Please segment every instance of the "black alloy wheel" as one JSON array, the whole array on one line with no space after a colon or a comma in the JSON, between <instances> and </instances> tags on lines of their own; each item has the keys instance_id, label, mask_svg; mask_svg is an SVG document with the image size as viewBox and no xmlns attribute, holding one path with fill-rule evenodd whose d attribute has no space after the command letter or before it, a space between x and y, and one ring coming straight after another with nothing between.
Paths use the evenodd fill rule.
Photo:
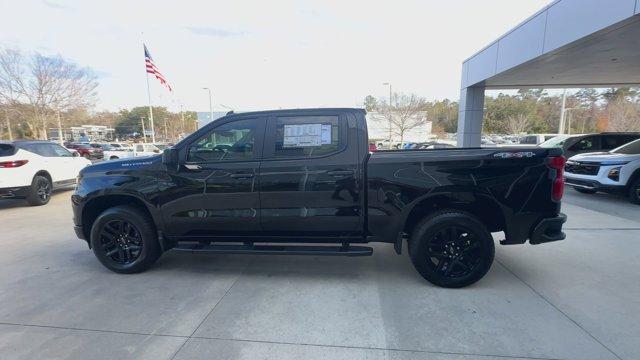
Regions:
<instances>
[{"instance_id":1,"label":"black alloy wheel","mask_svg":"<svg viewBox=\"0 0 640 360\"><path fill-rule=\"evenodd\" d=\"M106 257L117 264L126 265L133 263L139 258L142 251L143 245L142 237L140 231L132 224L125 220L111 220L104 225L100 234L100 244Z\"/></svg>"},{"instance_id":2,"label":"black alloy wheel","mask_svg":"<svg viewBox=\"0 0 640 360\"><path fill-rule=\"evenodd\" d=\"M28 203L33 206L39 206L47 204L50 201L53 187L51 181L46 177L41 175L37 175L33 178L29 194L27 198Z\"/></svg>"},{"instance_id":3,"label":"black alloy wheel","mask_svg":"<svg viewBox=\"0 0 640 360\"><path fill-rule=\"evenodd\" d=\"M36 193L38 197L42 202L46 202L50 199L51 193L51 185L49 181L45 178L39 178L37 183L36 186Z\"/></svg>"},{"instance_id":4,"label":"black alloy wheel","mask_svg":"<svg viewBox=\"0 0 640 360\"><path fill-rule=\"evenodd\" d=\"M118 205L106 210L97 217L91 226L90 241L91 247L95 255L102 264L111 271L128 274L142 272L152 266L162 253L158 240L157 232L153 223L147 212L139 207L127 205Z\"/></svg>"},{"instance_id":5,"label":"black alloy wheel","mask_svg":"<svg viewBox=\"0 0 640 360\"><path fill-rule=\"evenodd\" d=\"M493 262L495 251L493 238L481 221L470 213L454 210L443 210L427 217L417 224L412 232L408 247L411 260L417 271L428 281L436 285L449 288L460 288L474 283L481 279L489 270Z\"/></svg>"},{"instance_id":6,"label":"black alloy wheel","mask_svg":"<svg viewBox=\"0 0 640 360\"><path fill-rule=\"evenodd\" d=\"M458 278L466 276L473 272L477 268L481 261L483 255L481 245L476 235L470 230L463 227L455 226L449 226L432 235L428 241L427 250L428 263L432 268L434 272L448 278Z\"/></svg>"}]
</instances>

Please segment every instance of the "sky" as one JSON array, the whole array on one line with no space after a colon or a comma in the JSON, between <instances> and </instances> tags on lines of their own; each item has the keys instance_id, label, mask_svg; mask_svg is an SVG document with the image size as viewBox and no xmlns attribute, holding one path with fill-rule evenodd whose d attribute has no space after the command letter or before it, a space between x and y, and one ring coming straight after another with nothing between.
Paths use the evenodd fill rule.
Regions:
<instances>
[{"instance_id":1,"label":"sky","mask_svg":"<svg viewBox=\"0 0 640 360\"><path fill-rule=\"evenodd\" d=\"M286 108L329 107L361 107L364 96L388 97L389 89L382 84L391 82L394 92L415 93L429 100L448 98L458 100L461 65L463 61L549 3L549 0L437 0L354 1L348 0L193 1L49 0L0 0L0 13L5 14L0 22L0 48L18 48L26 52L36 51L47 55L60 55L83 66L91 67L99 78L97 110L114 110L148 104L142 42L146 43L156 64L169 81L174 90L171 94L153 78L149 78L153 104L176 110L183 104L185 109L204 111L209 110L209 97L203 86L212 88L214 110L222 111L229 108L241 111Z\"/></svg>"}]
</instances>

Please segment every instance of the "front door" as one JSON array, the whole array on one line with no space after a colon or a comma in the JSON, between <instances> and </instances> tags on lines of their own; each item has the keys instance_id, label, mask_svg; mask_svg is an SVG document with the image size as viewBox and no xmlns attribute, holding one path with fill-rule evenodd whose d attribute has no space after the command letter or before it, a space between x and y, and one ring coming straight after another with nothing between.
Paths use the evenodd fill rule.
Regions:
<instances>
[{"instance_id":1,"label":"front door","mask_svg":"<svg viewBox=\"0 0 640 360\"><path fill-rule=\"evenodd\" d=\"M354 235L360 228L360 196L357 183L358 177L357 140L350 136L346 117L337 113L320 113L311 115L286 116L270 117L268 122L263 159L260 170L261 223L265 234L275 236L314 237ZM347 139L354 142L354 146L347 151Z\"/></svg>"},{"instance_id":2,"label":"front door","mask_svg":"<svg viewBox=\"0 0 640 360\"><path fill-rule=\"evenodd\" d=\"M186 153L186 160L172 177L172 182L175 186L175 192L162 206L162 213L166 222L168 235L196 240L202 238L243 236L252 235L260 230L258 180L259 161L264 133L264 118L244 118L224 121L201 137L189 144Z\"/></svg>"}]
</instances>

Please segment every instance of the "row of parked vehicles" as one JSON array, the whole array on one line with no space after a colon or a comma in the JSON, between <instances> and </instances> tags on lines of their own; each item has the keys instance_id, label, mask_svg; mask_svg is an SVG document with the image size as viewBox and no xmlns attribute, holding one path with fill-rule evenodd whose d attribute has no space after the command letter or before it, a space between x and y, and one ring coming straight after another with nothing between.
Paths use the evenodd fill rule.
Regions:
<instances>
[{"instance_id":1,"label":"row of parked vehicles","mask_svg":"<svg viewBox=\"0 0 640 360\"><path fill-rule=\"evenodd\" d=\"M539 144L543 148L562 148L565 156L568 160L565 166L564 176L566 184L571 186L580 193L593 194L599 191L624 195L633 203L640 204L640 133L618 133L583 134L577 135L559 135Z\"/></svg>"},{"instance_id":2,"label":"row of parked vehicles","mask_svg":"<svg viewBox=\"0 0 640 360\"><path fill-rule=\"evenodd\" d=\"M56 142L33 140L0 142L0 198L21 198L26 199L30 205L45 205L49 200L53 190L75 187L77 177L81 169L91 164L95 160L113 160L154 155L160 154L169 144L155 144L139 143L135 144L119 143L66 143L62 146Z\"/></svg>"},{"instance_id":3,"label":"row of parked vehicles","mask_svg":"<svg viewBox=\"0 0 640 360\"><path fill-rule=\"evenodd\" d=\"M87 159L98 159L113 160L132 157L147 156L161 153L163 149L168 147L172 144L164 143L158 143L154 144L146 143L112 143L96 142L92 143L88 142L70 142L64 144L64 147L74 153Z\"/></svg>"}]
</instances>

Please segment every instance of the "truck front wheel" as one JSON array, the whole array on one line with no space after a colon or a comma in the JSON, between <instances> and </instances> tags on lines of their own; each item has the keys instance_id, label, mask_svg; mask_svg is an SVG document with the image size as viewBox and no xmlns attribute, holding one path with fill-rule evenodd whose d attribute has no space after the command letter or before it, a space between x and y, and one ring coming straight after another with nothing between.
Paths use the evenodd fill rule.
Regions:
<instances>
[{"instance_id":1,"label":"truck front wheel","mask_svg":"<svg viewBox=\"0 0 640 360\"><path fill-rule=\"evenodd\" d=\"M495 250L493 239L483 224L475 217L469 214L454 210L439 212L427 217L416 226L409 240L409 254L415 268L427 281L439 286L449 288L458 288L470 285L481 279L489 270L493 262Z\"/></svg>"},{"instance_id":2,"label":"truck front wheel","mask_svg":"<svg viewBox=\"0 0 640 360\"><path fill-rule=\"evenodd\" d=\"M105 267L117 273L135 273L144 271L152 265L162 255L155 230L151 221L145 213L132 206L116 206L106 210L100 214L93 224L91 231L91 243L94 254Z\"/></svg>"}]
</instances>

